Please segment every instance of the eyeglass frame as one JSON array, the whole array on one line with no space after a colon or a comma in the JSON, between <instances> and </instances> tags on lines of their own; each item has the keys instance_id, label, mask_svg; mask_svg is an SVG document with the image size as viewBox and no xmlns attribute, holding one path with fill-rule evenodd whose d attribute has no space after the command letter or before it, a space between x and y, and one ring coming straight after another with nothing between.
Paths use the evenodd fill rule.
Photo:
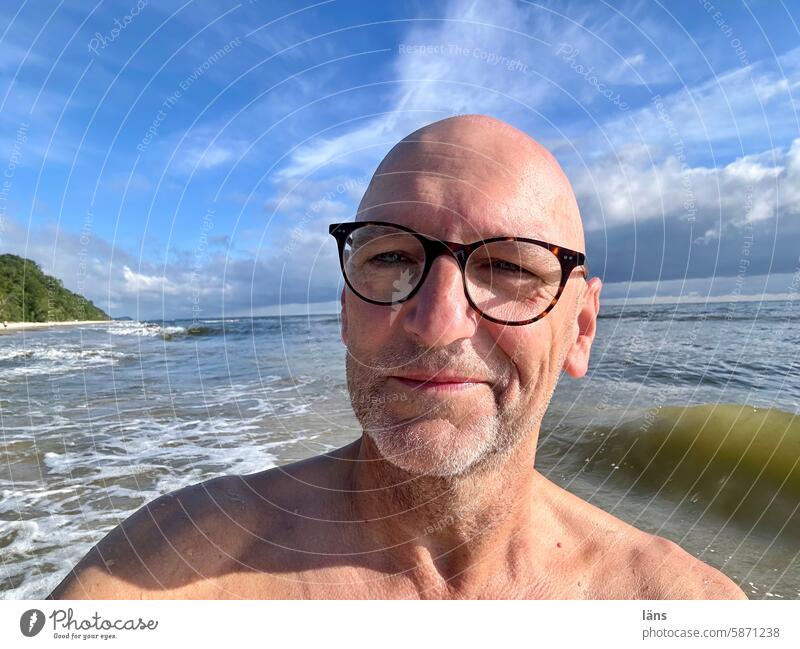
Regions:
<instances>
[{"instance_id":1,"label":"eyeglass frame","mask_svg":"<svg viewBox=\"0 0 800 649\"><path fill-rule=\"evenodd\" d=\"M556 305L574 269L582 266L585 279L589 277L585 254L556 244L526 237L506 236L491 237L466 244L436 239L395 223L380 221L366 220L329 224L329 232L337 241L341 271L346 284L357 297L371 304L389 306L406 302L414 296L423 284L434 262L439 256L449 254L455 258L460 268L465 297L472 308L482 317L494 323L509 326L521 326L533 323L545 317ZM534 244L547 249L558 259L561 269L561 277L558 289L550 304L539 314L533 318L523 321L505 321L486 314L475 304L468 290L466 278L466 266L469 256L476 250L486 244L500 241L515 241ZM363 296L353 287L345 270L344 255L344 247L352 232L367 225L389 226L411 234L419 241L423 248L425 256L425 264L417 284L404 298L387 302L370 299Z\"/></svg>"}]
</instances>

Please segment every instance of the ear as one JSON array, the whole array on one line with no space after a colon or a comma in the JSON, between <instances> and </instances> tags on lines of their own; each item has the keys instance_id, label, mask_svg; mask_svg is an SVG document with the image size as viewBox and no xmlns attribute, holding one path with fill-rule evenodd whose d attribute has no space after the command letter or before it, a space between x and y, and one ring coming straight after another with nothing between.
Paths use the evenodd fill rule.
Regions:
<instances>
[{"instance_id":1,"label":"ear","mask_svg":"<svg viewBox=\"0 0 800 649\"><path fill-rule=\"evenodd\" d=\"M341 302L341 339L345 346L347 346L347 320L346 309L345 296L346 288L343 287L340 300Z\"/></svg>"},{"instance_id":2,"label":"ear","mask_svg":"<svg viewBox=\"0 0 800 649\"><path fill-rule=\"evenodd\" d=\"M599 310L599 297L602 286L601 280L596 277L589 280L584 288L584 292L576 315L578 332L577 337L573 342L564 360L564 369L572 378L579 378L585 375L588 368L590 349L596 333L596 323Z\"/></svg>"}]
</instances>

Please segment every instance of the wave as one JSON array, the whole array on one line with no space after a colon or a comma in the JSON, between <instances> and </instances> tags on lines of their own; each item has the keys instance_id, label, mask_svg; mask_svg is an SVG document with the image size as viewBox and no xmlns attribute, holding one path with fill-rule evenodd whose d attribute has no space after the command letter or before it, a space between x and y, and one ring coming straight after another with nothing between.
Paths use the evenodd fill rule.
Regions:
<instances>
[{"instance_id":1,"label":"wave","mask_svg":"<svg viewBox=\"0 0 800 649\"><path fill-rule=\"evenodd\" d=\"M84 349L73 347L55 348L39 347L23 349L0 349L0 361L17 361L22 359L33 360L66 361L81 359L114 359L125 358L125 354L106 349L98 349L92 348Z\"/></svg>"},{"instance_id":2,"label":"wave","mask_svg":"<svg viewBox=\"0 0 800 649\"><path fill-rule=\"evenodd\" d=\"M165 340L172 340L177 337L194 336L209 336L223 333L223 329L219 327L214 327L207 325L192 325L186 326L161 324L146 322L131 321L115 323L109 326L109 333L113 335L124 336L159 337Z\"/></svg>"},{"instance_id":3,"label":"wave","mask_svg":"<svg viewBox=\"0 0 800 649\"><path fill-rule=\"evenodd\" d=\"M124 322L116 322L109 326L108 332L113 335L124 336L133 336L156 337L168 334L180 333L185 331L185 327L175 326L165 326L154 323L130 321Z\"/></svg>"},{"instance_id":4,"label":"wave","mask_svg":"<svg viewBox=\"0 0 800 649\"><path fill-rule=\"evenodd\" d=\"M165 340L172 340L198 336L202 337L213 336L264 335L278 334L291 335L306 335L311 333L306 316L295 316L273 317L267 316L255 318L220 319L216 320L210 319L197 321L191 320L179 320L164 322L132 321L113 321L108 328L108 332L113 335L122 336L159 337ZM338 324L338 316L314 316L313 327Z\"/></svg>"},{"instance_id":5,"label":"wave","mask_svg":"<svg viewBox=\"0 0 800 649\"><path fill-rule=\"evenodd\" d=\"M588 472L605 472L612 480L625 483L626 488L665 496L707 509L744 526L774 529L800 536L800 416L779 410L735 404L708 404L693 406L664 406L641 411L635 416L616 426L601 426L577 443L573 460L582 462Z\"/></svg>"},{"instance_id":6,"label":"wave","mask_svg":"<svg viewBox=\"0 0 800 649\"><path fill-rule=\"evenodd\" d=\"M208 326L194 325L195 326L184 327L177 327L177 329L181 329L181 331L171 332L165 333L162 337L166 340L170 340L177 336L214 336L222 333L223 329Z\"/></svg>"},{"instance_id":7,"label":"wave","mask_svg":"<svg viewBox=\"0 0 800 649\"><path fill-rule=\"evenodd\" d=\"M134 359L135 355L104 348L85 348L78 345L66 345L62 347L37 346L24 348L14 347L0 349L0 376L15 376L15 377L62 373L81 369L115 365L121 361Z\"/></svg>"}]
</instances>

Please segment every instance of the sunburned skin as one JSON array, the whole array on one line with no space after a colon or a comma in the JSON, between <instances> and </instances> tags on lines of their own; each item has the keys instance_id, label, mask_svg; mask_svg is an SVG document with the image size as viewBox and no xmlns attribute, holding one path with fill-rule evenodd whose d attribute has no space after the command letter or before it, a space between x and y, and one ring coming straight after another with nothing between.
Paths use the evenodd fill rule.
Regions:
<instances>
[{"instance_id":1,"label":"sunburned skin","mask_svg":"<svg viewBox=\"0 0 800 649\"><path fill-rule=\"evenodd\" d=\"M442 255L412 299L390 307L368 303L345 288L342 293L342 341L346 347L348 391L363 434L359 439L330 453L255 474L217 478L164 495L139 510L99 542L49 596L56 599L167 598L466 599L748 599L726 575L688 554L673 542L635 528L553 484L534 468L541 421L562 371L577 380L587 371L599 308L600 280L573 271L555 308L545 317L525 326L508 326L484 320L467 302L456 259ZM493 236L526 236L585 252L582 222L571 185L553 156L540 144L508 124L486 116L470 115L446 119L421 128L397 144L381 162L360 204L357 220L386 220L441 240L471 242ZM454 389L424 389L402 376L468 377L471 384Z\"/></svg>"}]
</instances>

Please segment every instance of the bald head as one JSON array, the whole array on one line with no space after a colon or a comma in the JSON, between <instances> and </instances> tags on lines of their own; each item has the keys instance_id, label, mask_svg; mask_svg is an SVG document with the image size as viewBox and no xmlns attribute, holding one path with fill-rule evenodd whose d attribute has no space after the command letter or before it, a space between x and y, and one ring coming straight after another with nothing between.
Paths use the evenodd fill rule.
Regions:
<instances>
[{"instance_id":1,"label":"bald head","mask_svg":"<svg viewBox=\"0 0 800 649\"><path fill-rule=\"evenodd\" d=\"M553 155L525 133L500 120L482 115L464 115L440 120L415 131L395 145L379 165L359 206L359 220L388 216L416 216L415 222L446 218L458 223L453 226L467 242L485 236L512 235L539 238L577 250L585 250L583 229L577 203L569 181Z\"/></svg>"}]
</instances>

